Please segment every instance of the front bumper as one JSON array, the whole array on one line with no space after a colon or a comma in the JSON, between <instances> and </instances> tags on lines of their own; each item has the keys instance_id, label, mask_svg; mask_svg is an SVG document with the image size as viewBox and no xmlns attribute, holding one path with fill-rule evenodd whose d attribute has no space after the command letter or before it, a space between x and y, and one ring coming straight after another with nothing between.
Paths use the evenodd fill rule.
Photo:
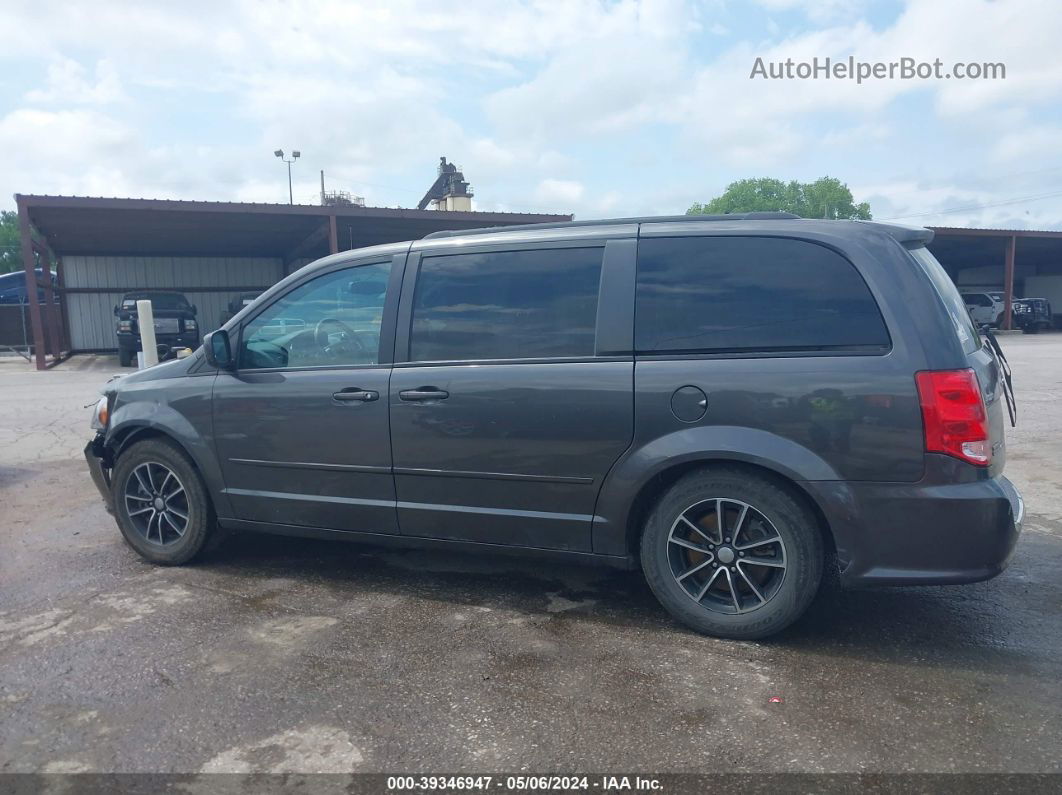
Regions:
<instances>
[{"instance_id":1,"label":"front bumper","mask_svg":"<svg viewBox=\"0 0 1062 795\"><path fill-rule=\"evenodd\" d=\"M114 514L113 496L111 491L110 468L101 436L98 435L85 446L84 453L91 477L102 497L109 513Z\"/></svg>"},{"instance_id":2,"label":"front bumper","mask_svg":"<svg viewBox=\"0 0 1062 795\"><path fill-rule=\"evenodd\" d=\"M1009 563L1022 528L1025 510L1022 496L1008 479L1001 476L969 482L865 483L806 482L826 514L835 538L843 586L959 584L987 580L1001 573Z\"/></svg>"}]
</instances>

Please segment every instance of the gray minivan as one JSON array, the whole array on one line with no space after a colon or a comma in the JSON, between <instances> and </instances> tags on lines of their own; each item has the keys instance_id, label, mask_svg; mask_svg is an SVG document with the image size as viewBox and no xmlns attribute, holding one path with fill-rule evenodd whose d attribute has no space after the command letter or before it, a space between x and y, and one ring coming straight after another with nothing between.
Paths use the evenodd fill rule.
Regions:
<instances>
[{"instance_id":1,"label":"gray minivan","mask_svg":"<svg viewBox=\"0 0 1062 795\"><path fill-rule=\"evenodd\" d=\"M90 470L126 541L146 559L165 565L189 562L219 528L393 544L520 552L642 570L665 609L692 628L719 636L754 639L776 632L802 615L829 566L846 586L965 583L990 578L1004 569L1020 532L1024 503L1004 475L1004 369L994 348L982 342L955 287L927 248L930 230L867 222L806 220L779 213L580 222L446 233L328 256L285 278L209 336L194 356L110 381L92 419L98 435L85 448Z\"/></svg>"}]
</instances>

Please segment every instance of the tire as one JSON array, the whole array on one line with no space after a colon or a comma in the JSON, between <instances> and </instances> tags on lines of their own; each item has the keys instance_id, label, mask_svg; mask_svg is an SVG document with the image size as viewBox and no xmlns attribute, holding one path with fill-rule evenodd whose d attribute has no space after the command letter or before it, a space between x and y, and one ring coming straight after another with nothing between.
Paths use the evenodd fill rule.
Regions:
<instances>
[{"instance_id":1,"label":"tire","mask_svg":"<svg viewBox=\"0 0 1062 795\"><path fill-rule=\"evenodd\" d=\"M119 360L120 367L129 367L132 363L132 351L120 347L118 352Z\"/></svg>"},{"instance_id":2,"label":"tire","mask_svg":"<svg viewBox=\"0 0 1062 795\"><path fill-rule=\"evenodd\" d=\"M214 531L216 520L212 505L199 473L186 455L175 444L163 439L148 439L134 444L120 455L112 474L112 492L117 523L126 542L146 560L160 565L181 565L194 559L202 550ZM161 505L152 498L156 494L163 495L161 515L157 508Z\"/></svg>"},{"instance_id":3,"label":"tire","mask_svg":"<svg viewBox=\"0 0 1062 795\"><path fill-rule=\"evenodd\" d=\"M647 582L665 609L678 620L698 632L719 637L750 640L768 637L791 624L803 614L819 589L823 574L824 552L822 536L817 518L801 501L771 480L736 467L711 467L685 475L661 496L648 518L641 542L641 563ZM722 509L724 533L717 535L719 505ZM711 551L700 552L689 547L690 542L701 550L708 546ZM695 530L685 519L691 519L703 533Z\"/></svg>"}]
</instances>

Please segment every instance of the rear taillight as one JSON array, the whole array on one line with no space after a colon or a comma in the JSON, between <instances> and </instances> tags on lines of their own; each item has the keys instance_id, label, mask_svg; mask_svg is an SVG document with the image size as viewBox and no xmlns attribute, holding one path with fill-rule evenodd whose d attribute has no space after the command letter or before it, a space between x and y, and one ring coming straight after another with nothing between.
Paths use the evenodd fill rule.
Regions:
<instances>
[{"instance_id":1,"label":"rear taillight","mask_svg":"<svg viewBox=\"0 0 1062 795\"><path fill-rule=\"evenodd\" d=\"M971 369L917 372L915 376L923 416L926 451L947 454L978 466L988 466L991 461L991 449L986 408L975 372Z\"/></svg>"}]
</instances>

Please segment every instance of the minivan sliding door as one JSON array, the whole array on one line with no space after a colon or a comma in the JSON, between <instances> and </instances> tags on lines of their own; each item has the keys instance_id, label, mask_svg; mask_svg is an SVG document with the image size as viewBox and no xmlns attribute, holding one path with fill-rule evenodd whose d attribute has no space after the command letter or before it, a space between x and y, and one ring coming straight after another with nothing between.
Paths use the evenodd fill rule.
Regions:
<instances>
[{"instance_id":1,"label":"minivan sliding door","mask_svg":"<svg viewBox=\"0 0 1062 795\"><path fill-rule=\"evenodd\" d=\"M631 353L635 240L604 241L554 242L533 247L430 249L411 255L402 296L390 390L390 421L400 532L405 535L589 552L594 506L604 475L630 444L633 432L633 363ZM608 305L599 305L599 292L610 296Z\"/></svg>"}]
</instances>

